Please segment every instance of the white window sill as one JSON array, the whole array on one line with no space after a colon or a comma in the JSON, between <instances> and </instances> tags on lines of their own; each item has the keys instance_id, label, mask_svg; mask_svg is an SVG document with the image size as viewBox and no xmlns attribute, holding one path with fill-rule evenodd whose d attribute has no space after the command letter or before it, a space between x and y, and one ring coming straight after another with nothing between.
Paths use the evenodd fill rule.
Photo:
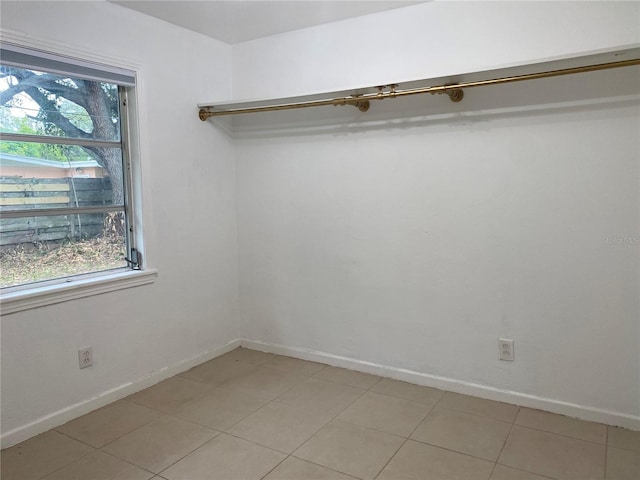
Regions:
<instances>
[{"instance_id":1,"label":"white window sill","mask_svg":"<svg viewBox=\"0 0 640 480\"><path fill-rule=\"evenodd\" d=\"M157 277L157 269L137 271L133 270L52 285L17 291L2 295L0 302L0 315L5 315L31 309L64 302L72 300L153 283Z\"/></svg>"}]
</instances>

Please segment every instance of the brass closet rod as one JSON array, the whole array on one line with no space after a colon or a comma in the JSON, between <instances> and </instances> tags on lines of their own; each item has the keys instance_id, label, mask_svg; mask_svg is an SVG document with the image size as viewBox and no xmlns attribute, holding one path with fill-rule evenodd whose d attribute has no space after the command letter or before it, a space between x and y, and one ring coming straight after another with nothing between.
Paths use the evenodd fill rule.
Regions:
<instances>
[{"instance_id":1,"label":"brass closet rod","mask_svg":"<svg viewBox=\"0 0 640 480\"><path fill-rule=\"evenodd\" d=\"M303 102L256 107L239 108L224 110L215 110L215 107L204 107L199 110L199 118L204 121L211 117L240 114L295 109L333 105L334 106L353 105L363 112L369 110L370 100L380 100L420 94L447 94L453 102L460 102L464 95L463 89L481 86L494 85L574 74L629 66L640 65L640 59L632 59L623 61L584 66L527 74L453 84L400 90L396 90L397 85L388 85L389 91L383 91L386 86L377 87L377 93L362 94L323 100L315 100Z\"/></svg>"}]
</instances>

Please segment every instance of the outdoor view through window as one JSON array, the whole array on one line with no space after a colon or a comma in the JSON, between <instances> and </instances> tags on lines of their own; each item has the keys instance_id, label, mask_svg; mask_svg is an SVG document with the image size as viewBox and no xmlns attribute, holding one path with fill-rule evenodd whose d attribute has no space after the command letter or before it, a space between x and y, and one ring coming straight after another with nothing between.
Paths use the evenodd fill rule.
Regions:
<instances>
[{"instance_id":1,"label":"outdoor view through window","mask_svg":"<svg viewBox=\"0 0 640 480\"><path fill-rule=\"evenodd\" d=\"M123 150L120 106L123 99L119 85L4 65L0 65L0 251L1 287L10 287L111 269L126 267L127 237L127 220L126 215L127 183L123 174Z\"/></svg>"}]
</instances>

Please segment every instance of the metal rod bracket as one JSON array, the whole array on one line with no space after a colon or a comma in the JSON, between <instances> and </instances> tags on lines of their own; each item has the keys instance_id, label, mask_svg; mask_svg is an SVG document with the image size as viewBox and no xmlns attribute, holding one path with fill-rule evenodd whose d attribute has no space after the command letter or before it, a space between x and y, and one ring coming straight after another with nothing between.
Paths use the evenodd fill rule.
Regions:
<instances>
[{"instance_id":1,"label":"metal rod bracket","mask_svg":"<svg viewBox=\"0 0 640 480\"><path fill-rule=\"evenodd\" d=\"M370 106L370 102L367 100L363 100L365 101L358 101L350 104L358 108L361 112L365 112L369 110Z\"/></svg>"},{"instance_id":2,"label":"metal rod bracket","mask_svg":"<svg viewBox=\"0 0 640 480\"><path fill-rule=\"evenodd\" d=\"M463 89L459 88L454 88L452 89L446 89L445 92L449 97L451 101L456 103L461 101L464 97L464 93Z\"/></svg>"}]
</instances>

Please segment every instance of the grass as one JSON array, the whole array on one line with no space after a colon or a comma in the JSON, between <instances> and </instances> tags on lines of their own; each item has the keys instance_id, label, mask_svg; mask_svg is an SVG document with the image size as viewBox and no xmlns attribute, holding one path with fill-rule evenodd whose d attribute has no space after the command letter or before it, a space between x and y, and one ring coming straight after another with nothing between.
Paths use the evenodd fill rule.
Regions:
<instances>
[{"instance_id":1,"label":"grass","mask_svg":"<svg viewBox=\"0 0 640 480\"><path fill-rule=\"evenodd\" d=\"M107 235L87 240L44 243L26 246L20 245L0 252L0 286L5 287L103 270L127 266L124 260L125 249L123 237L116 235Z\"/></svg>"}]
</instances>

